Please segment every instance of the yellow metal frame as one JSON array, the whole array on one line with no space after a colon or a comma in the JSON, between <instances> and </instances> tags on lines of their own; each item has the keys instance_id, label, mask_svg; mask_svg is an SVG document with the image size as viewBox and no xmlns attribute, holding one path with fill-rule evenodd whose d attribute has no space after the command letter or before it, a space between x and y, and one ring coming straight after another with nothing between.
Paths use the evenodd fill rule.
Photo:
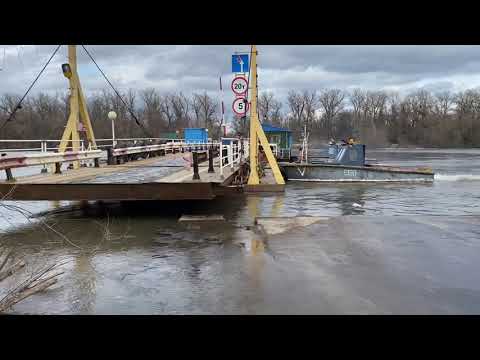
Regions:
<instances>
[{"instance_id":1,"label":"yellow metal frame","mask_svg":"<svg viewBox=\"0 0 480 360\"><path fill-rule=\"evenodd\" d=\"M86 130L86 135L92 149L96 149L96 141L88 112L85 98L81 86L77 70L77 62L76 45L68 45L68 55L71 72L69 79L70 91L71 91L69 101L70 111L66 126L59 146L59 152L64 152L71 141L73 151L79 151L80 147L80 139L78 129L78 123L81 122ZM73 164L74 168L79 168L79 162L75 161Z\"/></svg>"},{"instance_id":2,"label":"yellow metal frame","mask_svg":"<svg viewBox=\"0 0 480 360\"><path fill-rule=\"evenodd\" d=\"M251 67L250 71L251 85L250 125L250 173L248 181L248 185L259 185L260 181L258 173L258 151L259 143L261 144L266 155L269 164L274 176L276 183L283 185L285 182L269 144L258 117L257 108L257 99L258 95L257 80L257 53L256 46L252 44L251 59Z\"/></svg>"}]
</instances>

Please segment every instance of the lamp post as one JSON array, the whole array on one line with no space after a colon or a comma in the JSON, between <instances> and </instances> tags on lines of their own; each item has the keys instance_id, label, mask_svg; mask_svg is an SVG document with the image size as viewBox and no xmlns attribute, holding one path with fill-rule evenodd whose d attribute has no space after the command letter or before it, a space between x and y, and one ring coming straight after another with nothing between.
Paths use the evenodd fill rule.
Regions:
<instances>
[{"instance_id":1,"label":"lamp post","mask_svg":"<svg viewBox=\"0 0 480 360\"><path fill-rule=\"evenodd\" d=\"M112 128L112 146L114 149L116 145L115 136L115 130L114 121L117 117L117 116L116 112L112 111L110 111L107 116L111 120Z\"/></svg>"}]
</instances>

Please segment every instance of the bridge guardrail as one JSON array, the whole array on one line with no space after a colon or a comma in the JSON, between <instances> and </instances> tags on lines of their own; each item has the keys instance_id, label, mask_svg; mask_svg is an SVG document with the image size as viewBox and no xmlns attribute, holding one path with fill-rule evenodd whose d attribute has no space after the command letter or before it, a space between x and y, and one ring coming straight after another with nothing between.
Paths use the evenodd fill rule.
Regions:
<instances>
[{"instance_id":1,"label":"bridge guardrail","mask_svg":"<svg viewBox=\"0 0 480 360\"><path fill-rule=\"evenodd\" d=\"M202 151L206 151L211 147L217 149L219 146L219 142L199 143L170 142L172 143L141 146L120 148L112 148L107 150L108 156L108 164L122 163L126 161L129 161L137 157L146 157L164 155L168 153Z\"/></svg>"},{"instance_id":2,"label":"bridge guardrail","mask_svg":"<svg viewBox=\"0 0 480 360\"><path fill-rule=\"evenodd\" d=\"M222 138L222 144L220 154L220 159L219 163L220 171L220 175L223 176L224 174L224 168L228 166L232 168L236 165L234 164L239 164L242 158L244 159L248 158L249 151L248 144L248 139L243 140L236 138ZM242 147L242 140L243 142L243 154L241 153ZM228 142L228 144L224 144L224 142Z\"/></svg>"},{"instance_id":3,"label":"bridge guardrail","mask_svg":"<svg viewBox=\"0 0 480 360\"><path fill-rule=\"evenodd\" d=\"M55 164L56 169L54 173L61 173L61 164L65 162L69 162L87 160L94 160L95 167L99 167L99 160L102 155L102 150L89 150L87 151L57 153L41 153L35 154L9 155L0 157L0 170L5 170L6 172L7 180L11 181L14 180L11 170L14 168L52 164Z\"/></svg>"},{"instance_id":4,"label":"bridge guardrail","mask_svg":"<svg viewBox=\"0 0 480 360\"><path fill-rule=\"evenodd\" d=\"M164 155L168 153L205 151L205 159L207 158L207 152L210 147L214 153L219 152L220 161L219 162L220 172L223 177L223 169L227 166L233 167L240 162L241 158L248 158L248 139L241 140L237 138L222 138L222 142L214 141L210 141L206 143L186 143L181 139L149 138L131 138L127 139L116 139L116 141L138 141L143 142L166 141L167 143L116 148L111 146L107 149L108 159L108 164L117 164L140 158L146 158L152 156ZM25 148L27 149L11 148L5 150L12 151L39 151L39 153L33 154L25 154L3 157L0 161L0 170L6 170L8 180L13 180L11 169L17 167L21 167L43 165L44 169L41 172L47 171L46 164L56 163L55 173L60 173L61 163L68 162L86 160L94 160L95 166L99 167L99 162L104 150L97 149L102 146L98 142L111 141L111 139L97 139L97 148L94 150L89 149L85 151L83 140L78 140L81 145L81 151L76 152L68 151L64 153L50 152L47 150L58 150L58 148L49 148L47 143L60 143L60 140L36 139L32 140L0 140L0 143L33 143L38 142L41 147ZM228 141L231 145L223 145L224 141ZM211 165L213 171L213 157ZM244 153L241 154L242 145ZM203 156L197 159L203 159ZM71 146L66 148L71 149Z\"/></svg>"}]
</instances>

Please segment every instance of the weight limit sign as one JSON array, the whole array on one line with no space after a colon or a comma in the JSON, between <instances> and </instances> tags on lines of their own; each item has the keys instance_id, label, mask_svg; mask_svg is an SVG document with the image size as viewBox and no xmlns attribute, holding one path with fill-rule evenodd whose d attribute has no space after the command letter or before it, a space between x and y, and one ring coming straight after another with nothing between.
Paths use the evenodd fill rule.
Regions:
<instances>
[{"instance_id":1,"label":"weight limit sign","mask_svg":"<svg viewBox=\"0 0 480 360\"><path fill-rule=\"evenodd\" d=\"M231 87L232 91L238 96L243 95L247 92L248 86L248 82L246 78L242 77L238 76L240 77L235 77L232 82Z\"/></svg>"},{"instance_id":2,"label":"weight limit sign","mask_svg":"<svg viewBox=\"0 0 480 360\"><path fill-rule=\"evenodd\" d=\"M249 105L245 98L236 98L233 102L232 107L233 111L238 115L244 116L248 110L249 109Z\"/></svg>"}]
</instances>

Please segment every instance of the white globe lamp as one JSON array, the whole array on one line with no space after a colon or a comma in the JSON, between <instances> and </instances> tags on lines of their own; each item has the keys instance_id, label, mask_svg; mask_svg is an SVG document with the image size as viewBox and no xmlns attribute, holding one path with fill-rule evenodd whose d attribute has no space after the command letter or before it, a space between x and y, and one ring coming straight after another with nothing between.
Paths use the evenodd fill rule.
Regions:
<instances>
[{"instance_id":1,"label":"white globe lamp","mask_svg":"<svg viewBox=\"0 0 480 360\"><path fill-rule=\"evenodd\" d=\"M108 118L113 121L114 120L117 118L117 115L115 111L110 111L108 114Z\"/></svg>"},{"instance_id":2,"label":"white globe lamp","mask_svg":"<svg viewBox=\"0 0 480 360\"><path fill-rule=\"evenodd\" d=\"M112 147L114 147L116 146L115 135L115 130L114 121L117 117L117 115L115 111L110 111L107 115L110 120L111 120L112 128Z\"/></svg>"}]
</instances>

